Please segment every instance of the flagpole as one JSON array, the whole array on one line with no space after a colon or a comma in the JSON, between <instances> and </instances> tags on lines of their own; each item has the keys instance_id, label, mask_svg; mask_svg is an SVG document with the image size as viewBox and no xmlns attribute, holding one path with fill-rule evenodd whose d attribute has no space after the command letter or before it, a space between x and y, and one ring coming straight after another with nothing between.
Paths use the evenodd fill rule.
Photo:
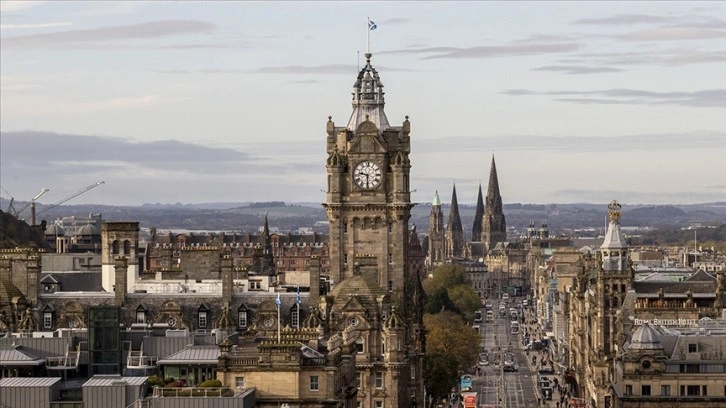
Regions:
<instances>
[{"instance_id":1,"label":"flagpole","mask_svg":"<svg viewBox=\"0 0 726 408\"><path fill-rule=\"evenodd\" d=\"M281 305L278 304L278 314L277 318L278 322L277 327L277 342L280 343L281 341L280 321L280 313ZM279 298L279 293L278 296Z\"/></svg>"},{"instance_id":2,"label":"flagpole","mask_svg":"<svg viewBox=\"0 0 726 408\"><path fill-rule=\"evenodd\" d=\"M370 30L371 32L370 25L370 19L368 16L367 21L366 31L367 33L367 54L370 54Z\"/></svg>"}]
</instances>

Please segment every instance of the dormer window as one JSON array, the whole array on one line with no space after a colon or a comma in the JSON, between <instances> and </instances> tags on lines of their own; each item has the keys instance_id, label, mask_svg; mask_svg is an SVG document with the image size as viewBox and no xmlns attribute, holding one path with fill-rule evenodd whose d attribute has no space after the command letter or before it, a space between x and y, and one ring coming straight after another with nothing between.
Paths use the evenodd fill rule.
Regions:
<instances>
[{"instance_id":1,"label":"dormer window","mask_svg":"<svg viewBox=\"0 0 726 408\"><path fill-rule=\"evenodd\" d=\"M204 304L201 304L201 305L198 310L198 327L202 329L203 329L207 328L208 322L208 314L210 309Z\"/></svg>"}]
</instances>

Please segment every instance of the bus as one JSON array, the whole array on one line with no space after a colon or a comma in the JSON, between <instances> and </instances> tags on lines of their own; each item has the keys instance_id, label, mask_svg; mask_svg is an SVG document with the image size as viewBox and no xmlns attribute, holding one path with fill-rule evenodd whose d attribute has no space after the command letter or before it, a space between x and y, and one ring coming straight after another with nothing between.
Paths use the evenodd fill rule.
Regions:
<instances>
[{"instance_id":1,"label":"bus","mask_svg":"<svg viewBox=\"0 0 726 408\"><path fill-rule=\"evenodd\" d=\"M511 321L510 326L510 333L513 334L518 334L519 332L519 323L516 321Z\"/></svg>"}]
</instances>

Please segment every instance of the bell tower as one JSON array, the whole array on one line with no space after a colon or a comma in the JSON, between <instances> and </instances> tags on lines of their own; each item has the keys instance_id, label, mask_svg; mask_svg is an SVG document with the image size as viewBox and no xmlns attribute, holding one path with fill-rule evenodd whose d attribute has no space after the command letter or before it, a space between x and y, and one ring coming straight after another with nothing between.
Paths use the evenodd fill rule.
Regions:
<instances>
[{"instance_id":1,"label":"bell tower","mask_svg":"<svg viewBox=\"0 0 726 408\"><path fill-rule=\"evenodd\" d=\"M366 64L359 73L353 89L353 111L346 127L336 127L330 117L327 126L327 189L325 207L329 222L330 250L330 276L334 284L359 273L386 291L398 305L402 307L408 275L408 225L412 204L410 198L410 124L407 116L401 127L390 126L384 110L385 101L382 82L377 72L371 65L371 54L366 54ZM365 257L366 263L360 262Z\"/></svg>"}]
</instances>

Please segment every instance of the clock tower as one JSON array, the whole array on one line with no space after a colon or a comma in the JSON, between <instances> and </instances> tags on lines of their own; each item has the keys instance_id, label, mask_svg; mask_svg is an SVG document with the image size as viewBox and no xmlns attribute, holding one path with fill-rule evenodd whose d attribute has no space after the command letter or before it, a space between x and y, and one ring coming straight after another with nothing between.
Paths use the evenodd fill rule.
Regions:
<instances>
[{"instance_id":1,"label":"clock tower","mask_svg":"<svg viewBox=\"0 0 726 408\"><path fill-rule=\"evenodd\" d=\"M346 127L336 127L330 117L327 126L327 190L325 206L330 227L330 277L335 285L348 277L359 275L376 284L390 295L394 303L403 306L408 272L408 223L412 206L410 199L410 135L410 125L407 117L401 126L390 126L384 110L385 101L382 82L377 72L371 65L371 54L366 54L366 64L359 73L353 88L353 111Z\"/></svg>"}]
</instances>

